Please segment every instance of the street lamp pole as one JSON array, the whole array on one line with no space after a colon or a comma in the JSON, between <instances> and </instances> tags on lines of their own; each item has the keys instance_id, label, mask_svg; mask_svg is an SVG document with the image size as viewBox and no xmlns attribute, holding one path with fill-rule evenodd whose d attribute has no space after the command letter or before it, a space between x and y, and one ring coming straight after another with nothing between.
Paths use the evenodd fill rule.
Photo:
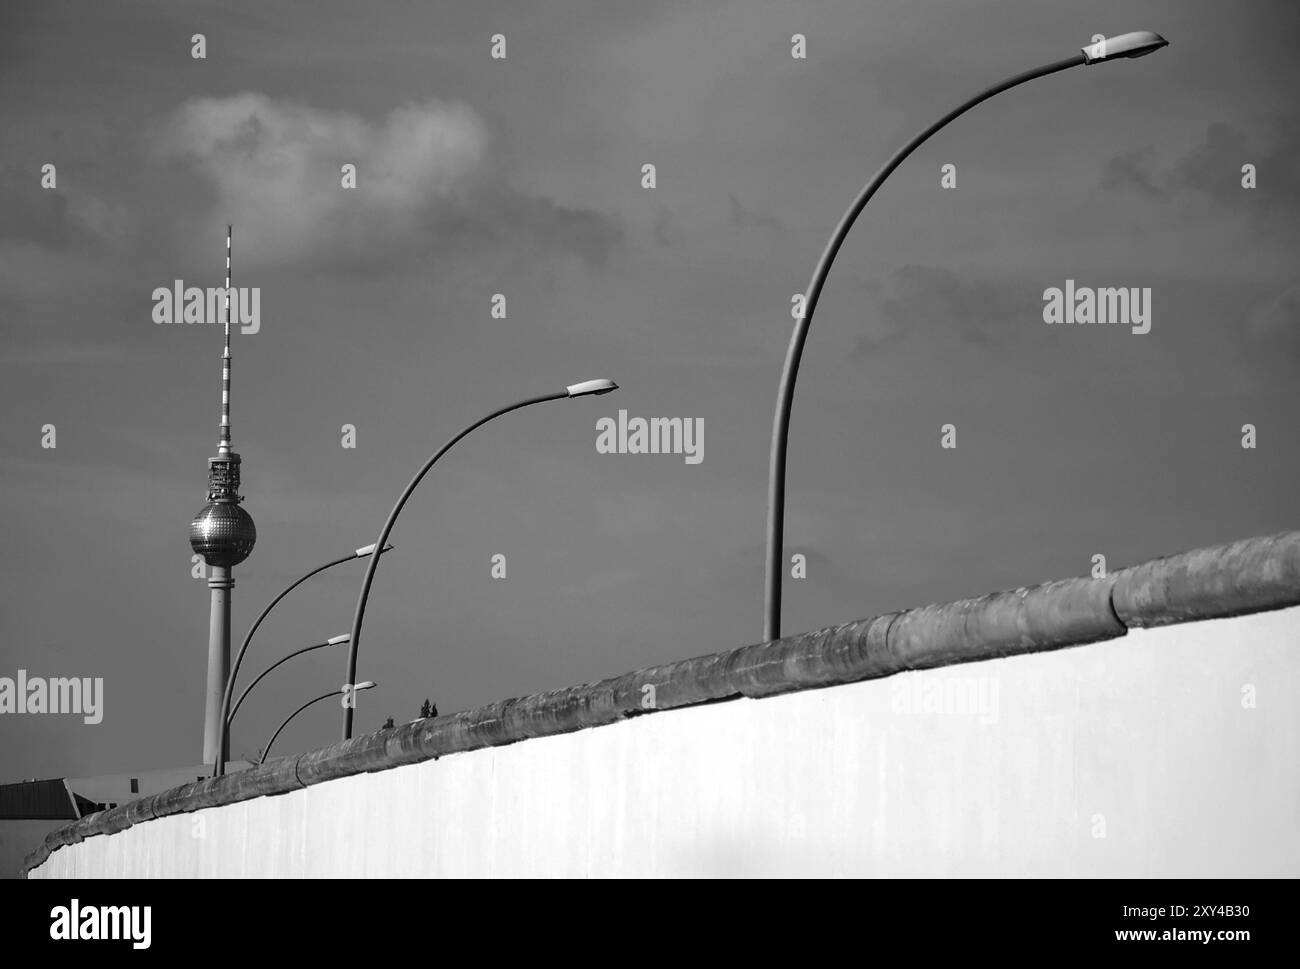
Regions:
<instances>
[{"instance_id":1,"label":"street lamp pole","mask_svg":"<svg viewBox=\"0 0 1300 969\"><path fill-rule=\"evenodd\" d=\"M773 426L769 466L769 491L767 520L763 641L771 641L781 636L781 599L784 564L783 534L788 434L795 382L812 318L832 263L854 222L884 181L918 146L959 116L989 98L1023 83L1075 67L1123 58L1141 57L1169 43L1157 34L1141 31L1102 40L1085 48L1078 55L1021 73L989 88L955 108L907 142L879 170L865 186L842 217L816 265L804 299L803 313L795 323L781 378Z\"/></svg>"},{"instance_id":2,"label":"street lamp pole","mask_svg":"<svg viewBox=\"0 0 1300 969\"><path fill-rule=\"evenodd\" d=\"M437 461L458 442L479 427L502 415L529 406L560 399L607 394L617 389L617 384L607 379L595 379L571 385L562 391L524 399L492 412L459 432L430 457L410 481L389 513L375 545L383 548L398 517L408 499L424 477ZM379 560L373 556L367 566L356 607L351 630L347 674L345 683L351 684L355 680L362 624L369 595ZM346 741L352 738L354 704L345 704L342 739Z\"/></svg>"}]
</instances>

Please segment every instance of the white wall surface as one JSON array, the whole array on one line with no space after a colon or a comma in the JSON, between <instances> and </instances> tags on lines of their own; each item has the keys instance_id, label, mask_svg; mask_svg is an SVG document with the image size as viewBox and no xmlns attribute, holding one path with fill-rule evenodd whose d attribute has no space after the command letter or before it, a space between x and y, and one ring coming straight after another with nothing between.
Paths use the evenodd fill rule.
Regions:
<instances>
[{"instance_id":1,"label":"white wall surface","mask_svg":"<svg viewBox=\"0 0 1300 969\"><path fill-rule=\"evenodd\" d=\"M532 875L847 873L851 874L1300 875L1300 607L1273 613L1142 631L1105 643L758 700L740 700L638 717L612 725L339 780L295 792L153 821L58 850L31 877L373 874Z\"/></svg>"}]
</instances>

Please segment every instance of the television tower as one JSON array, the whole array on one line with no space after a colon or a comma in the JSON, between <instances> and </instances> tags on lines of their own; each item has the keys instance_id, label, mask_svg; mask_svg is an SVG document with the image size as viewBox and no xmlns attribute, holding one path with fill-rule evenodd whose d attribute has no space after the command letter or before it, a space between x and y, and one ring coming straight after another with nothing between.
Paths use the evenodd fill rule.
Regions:
<instances>
[{"instance_id":1,"label":"television tower","mask_svg":"<svg viewBox=\"0 0 1300 969\"><path fill-rule=\"evenodd\" d=\"M230 427L231 307L231 265L232 227L227 225L223 368L222 373L222 405L217 455L209 458L207 503L190 524L190 543L195 553L201 555L209 568L210 612L203 757L205 763L215 763L222 734L220 727L223 698L230 665L231 592L235 584L231 569L249 556L256 542L256 527L251 517L240 505L240 456L232 450Z\"/></svg>"}]
</instances>

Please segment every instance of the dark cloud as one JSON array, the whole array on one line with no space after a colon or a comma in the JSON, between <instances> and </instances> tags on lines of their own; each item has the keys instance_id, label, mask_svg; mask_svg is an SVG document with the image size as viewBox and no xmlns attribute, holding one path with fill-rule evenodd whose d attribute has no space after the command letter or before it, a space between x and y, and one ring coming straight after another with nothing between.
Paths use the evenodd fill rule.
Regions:
<instances>
[{"instance_id":1,"label":"dark cloud","mask_svg":"<svg viewBox=\"0 0 1300 969\"><path fill-rule=\"evenodd\" d=\"M546 197L498 189L481 190L461 200L449 210L437 213L434 223L450 230L459 237L497 244L529 245L538 249L571 253L593 267L602 265L624 238L623 228L617 220L591 209L564 206Z\"/></svg>"},{"instance_id":2,"label":"dark cloud","mask_svg":"<svg viewBox=\"0 0 1300 969\"><path fill-rule=\"evenodd\" d=\"M674 245L677 235L676 230L677 220L670 209L661 206L656 210L652 231L652 238L657 245L664 246Z\"/></svg>"},{"instance_id":3,"label":"dark cloud","mask_svg":"<svg viewBox=\"0 0 1300 969\"><path fill-rule=\"evenodd\" d=\"M43 188L40 170L25 170L11 164L0 169L0 242L30 243L49 249L60 250L93 244L119 235L124 230L122 213L81 189L74 194L59 188Z\"/></svg>"},{"instance_id":4,"label":"dark cloud","mask_svg":"<svg viewBox=\"0 0 1300 969\"><path fill-rule=\"evenodd\" d=\"M1000 280L966 279L948 269L909 264L892 273L885 295L879 300L880 316L874 332L859 336L857 352L862 353L884 348L912 333L956 338L970 343L988 345L1002 342L1027 319L1037 319L1041 308L1041 292L1030 286L1023 286Z\"/></svg>"},{"instance_id":5,"label":"dark cloud","mask_svg":"<svg viewBox=\"0 0 1300 969\"><path fill-rule=\"evenodd\" d=\"M769 231L779 235L785 231L782 223L774 217L757 213L745 208L734 195L729 194L729 225L738 228L752 228Z\"/></svg>"},{"instance_id":6,"label":"dark cloud","mask_svg":"<svg viewBox=\"0 0 1300 969\"><path fill-rule=\"evenodd\" d=\"M1246 331L1253 350L1264 355L1268 360L1283 359L1293 366L1300 358L1300 281L1296 281L1287 287L1263 300L1251 309L1246 318Z\"/></svg>"},{"instance_id":7,"label":"dark cloud","mask_svg":"<svg viewBox=\"0 0 1300 969\"><path fill-rule=\"evenodd\" d=\"M58 191L40 189L35 180L28 177L31 186L27 191L13 187L17 179L10 173L6 173L5 182L8 188L0 198L0 240L16 242L29 242L51 248L63 248L84 237L83 231L70 216L68 198Z\"/></svg>"},{"instance_id":8,"label":"dark cloud","mask_svg":"<svg viewBox=\"0 0 1300 969\"><path fill-rule=\"evenodd\" d=\"M1201 193L1221 205L1241 201L1242 165L1249 162L1272 172L1287 167L1275 152L1269 152L1262 155L1252 153L1242 132L1228 124L1220 122L1209 126L1202 144L1175 164L1165 178L1172 192L1192 191ZM1292 165L1296 159L1294 142L1289 149ZM1293 200L1298 197L1295 191L1298 183L1292 185L1290 195Z\"/></svg>"},{"instance_id":9,"label":"dark cloud","mask_svg":"<svg viewBox=\"0 0 1300 969\"><path fill-rule=\"evenodd\" d=\"M1260 223L1273 227L1293 226L1300 202L1300 117L1278 118L1269 132L1253 138L1234 125L1219 121L1208 127L1201 143L1185 156L1162 168L1150 149L1126 153L1111 160L1103 171L1102 187L1115 191L1133 190L1151 198L1163 200L1198 195L1217 204L1241 210ZM1258 186L1250 191L1242 187L1243 165L1254 164Z\"/></svg>"},{"instance_id":10,"label":"dark cloud","mask_svg":"<svg viewBox=\"0 0 1300 969\"><path fill-rule=\"evenodd\" d=\"M1163 199L1169 194L1168 189L1157 183L1152 160L1152 153L1150 149L1140 149L1120 155L1108 162L1103 172L1101 183L1102 187L1109 190L1122 190L1130 188L1153 198Z\"/></svg>"}]
</instances>

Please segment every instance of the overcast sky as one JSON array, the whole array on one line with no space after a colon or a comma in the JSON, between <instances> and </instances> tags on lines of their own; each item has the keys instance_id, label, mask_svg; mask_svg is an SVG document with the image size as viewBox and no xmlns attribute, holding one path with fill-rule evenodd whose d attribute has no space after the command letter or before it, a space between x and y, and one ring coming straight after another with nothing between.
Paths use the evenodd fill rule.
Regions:
<instances>
[{"instance_id":1,"label":"overcast sky","mask_svg":"<svg viewBox=\"0 0 1300 969\"><path fill-rule=\"evenodd\" d=\"M790 441L787 552L807 555L808 578L786 581L786 632L1088 572L1098 552L1112 565L1298 526L1300 138L1295 108L1300 6L1292 2L824 2L202 3L5 1L0 11L0 429L0 676L104 676L104 723L38 715L0 718L0 781L197 763L201 747L209 590L192 576L187 524L203 504L220 405L220 329L152 322L155 287L222 284L225 223L235 223L235 285L261 288L261 332L235 337L232 424L258 547L235 574L235 643L264 603L306 569L373 539L408 476L452 433L505 402L599 375L620 381L620 394L520 411L473 434L435 469L406 508L371 597L358 676L381 683L358 704L358 730L413 718L427 696L444 712L755 642L760 635L767 445L792 304L846 204L897 145L981 87L1074 52L1096 33L1157 29L1173 46L1147 58L1067 71L1006 93L946 129L899 168L859 221L830 275L803 361ZM288 650L347 630L362 569L350 564L296 591L263 627L246 666L253 673ZM274 673L239 715L232 752L255 752L289 709L343 682L345 654L320 652ZM1151 288L1151 331L1045 325L1042 292L1065 283ZM597 454L596 421L618 413L703 420L704 457ZM336 740L337 706L304 714L276 743L283 754ZM942 424L957 425L957 449L940 448ZM491 318L492 294L507 295L508 319ZM358 188L339 186L345 163L358 165ZM807 35L807 59L791 58L793 33ZM341 425L356 425L357 448L340 447ZM1258 448L1240 447L1244 423L1257 426ZM940 188L942 165L956 165L957 188ZM206 34L206 60L191 57L192 34ZM492 555L506 555L507 578L490 577ZM1257 166L1258 188L1240 187L1246 163ZM40 187L44 164L56 165L57 188ZM507 36L506 59L489 56L496 33ZM44 424L57 427L57 448L41 448ZM642 165L656 165L657 187L642 188Z\"/></svg>"}]
</instances>

